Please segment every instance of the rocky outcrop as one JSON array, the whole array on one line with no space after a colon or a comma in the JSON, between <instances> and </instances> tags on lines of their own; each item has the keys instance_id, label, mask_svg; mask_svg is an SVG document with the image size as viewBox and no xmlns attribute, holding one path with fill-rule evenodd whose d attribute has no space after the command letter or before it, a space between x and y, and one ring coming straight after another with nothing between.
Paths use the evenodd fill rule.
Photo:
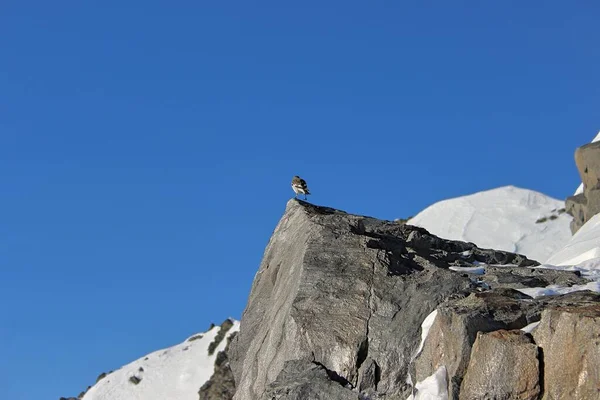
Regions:
<instances>
[{"instance_id":1,"label":"rocky outcrop","mask_svg":"<svg viewBox=\"0 0 600 400\"><path fill-rule=\"evenodd\" d=\"M201 387L198 393L199 395L199 400L232 400L235 393L235 381L230 366L228 354L232 338L233 339L239 332L235 332L228 337L228 343L225 349L217 354L214 366L214 372L210 379ZM231 328L232 324L230 320L226 320L221 326L222 330L228 330Z\"/></svg>"},{"instance_id":2,"label":"rocky outcrop","mask_svg":"<svg viewBox=\"0 0 600 400\"><path fill-rule=\"evenodd\" d=\"M550 285L569 286L584 284L589 281L581 277L580 271L573 271L521 268L505 267L485 266L485 282L492 288L507 288L518 289L530 287L545 287Z\"/></svg>"},{"instance_id":3,"label":"rocky outcrop","mask_svg":"<svg viewBox=\"0 0 600 400\"><path fill-rule=\"evenodd\" d=\"M519 330L500 330L488 333L479 332L474 343L466 373L460 393L460 399L468 400L485 399L498 399L533 400L538 398L540 393L540 379L539 350L528 335Z\"/></svg>"},{"instance_id":4,"label":"rocky outcrop","mask_svg":"<svg viewBox=\"0 0 600 400\"><path fill-rule=\"evenodd\" d=\"M590 301L588 304L553 306L543 311L540 323L532 333L536 343L541 348L544 365L544 399L595 399L600 398L600 306L598 302Z\"/></svg>"},{"instance_id":5,"label":"rocky outcrop","mask_svg":"<svg viewBox=\"0 0 600 400\"><path fill-rule=\"evenodd\" d=\"M552 303L551 299L535 300L510 288L554 282L568 285L583 280L576 274L532 268L540 264L521 255L477 247L471 243L444 240L414 226L349 214L338 210L315 206L299 200L290 200L284 213L267 246L242 317L240 331L231 344L229 358L236 385L235 400L322 398L334 399L405 399L414 390L409 383L446 369L451 392L458 394L470 360L472 346L479 332L519 329L539 319L542 310ZM415 359L421 340L421 323L436 308L438 313L420 355ZM493 270L494 282L488 284L482 276L474 274L471 268L481 269L483 263L491 272L495 265L511 265L505 271ZM499 385L497 390L508 390Z\"/></svg>"},{"instance_id":6,"label":"rocky outcrop","mask_svg":"<svg viewBox=\"0 0 600 400\"><path fill-rule=\"evenodd\" d=\"M566 210L573 218L571 225L571 231L574 233L596 214L600 212L600 142L593 142L578 148L575 153L575 160L579 174L583 184L583 192L570 197L566 201Z\"/></svg>"}]
</instances>

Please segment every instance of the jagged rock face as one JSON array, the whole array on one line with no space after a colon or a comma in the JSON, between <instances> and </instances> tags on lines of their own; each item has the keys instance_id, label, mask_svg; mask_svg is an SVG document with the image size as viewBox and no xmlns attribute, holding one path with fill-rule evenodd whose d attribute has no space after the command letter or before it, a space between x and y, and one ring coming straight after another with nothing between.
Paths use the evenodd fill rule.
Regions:
<instances>
[{"instance_id":1,"label":"jagged rock face","mask_svg":"<svg viewBox=\"0 0 600 400\"><path fill-rule=\"evenodd\" d=\"M469 362L472 347L478 332L489 332L504 329L517 329L525 327L530 321L527 315L536 304L526 300L527 296L514 291L505 291L501 293L492 292L472 294L467 298L449 302L439 307L438 312L422 350L415 362L415 373L417 381L421 381L432 374L442 365L446 367L449 380L449 398L458 399L461 383Z\"/></svg>"},{"instance_id":2,"label":"jagged rock face","mask_svg":"<svg viewBox=\"0 0 600 400\"><path fill-rule=\"evenodd\" d=\"M473 346L469 363L460 394L460 399L469 400L485 399L528 400L536 400L540 393L540 372L538 355L539 350L528 335L518 330L509 331L505 330L499 330L488 333L479 332Z\"/></svg>"},{"instance_id":3,"label":"jagged rock face","mask_svg":"<svg viewBox=\"0 0 600 400\"><path fill-rule=\"evenodd\" d=\"M568 286L584 284L588 281L581 277L580 273L576 271L520 268L485 266L485 282L493 288L508 288L517 289L529 287L545 287L551 285Z\"/></svg>"},{"instance_id":4,"label":"jagged rock face","mask_svg":"<svg viewBox=\"0 0 600 400\"><path fill-rule=\"evenodd\" d=\"M578 230L590 219L595 215L600 212L600 142L593 142L578 148L575 153L575 160L584 188L584 192L567 198L566 203L566 211L574 217L571 223L571 230L573 234Z\"/></svg>"},{"instance_id":5,"label":"jagged rock face","mask_svg":"<svg viewBox=\"0 0 600 400\"><path fill-rule=\"evenodd\" d=\"M578 306L555 306L543 311L540 323L533 333L534 340L542 350L544 363L544 379L545 389L543 399L600 399L600 305L596 301Z\"/></svg>"},{"instance_id":6,"label":"jagged rock face","mask_svg":"<svg viewBox=\"0 0 600 400\"><path fill-rule=\"evenodd\" d=\"M450 266L472 266L475 261L490 264L514 264L518 266L534 266L538 263L516 254L479 248L470 243L444 240L429 234L425 229L350 214L296 200L289 200L285 213L272 236L254 281L238 334L232 343L230 358L237 388L234 400L259 400L276 380L278 387L297 387L298 373L284 368L292 360L307 362L324 369L354 390L388 399L405 398L411 392L406 380L414 353L420 341L420 325L427 315L449 298L462 298L479 288L473 276L448 270ZM490 329L510 328L527 323L527 316L519 315L516 320L490 326Z\"/></svg>"}]
</instances>

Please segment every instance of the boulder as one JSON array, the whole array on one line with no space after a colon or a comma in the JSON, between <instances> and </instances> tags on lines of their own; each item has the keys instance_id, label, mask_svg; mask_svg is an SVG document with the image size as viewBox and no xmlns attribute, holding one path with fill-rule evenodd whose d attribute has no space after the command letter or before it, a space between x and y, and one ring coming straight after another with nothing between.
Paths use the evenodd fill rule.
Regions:
<instances>
[{"instance_id":1,"label":"boulder","mask_svg":"<svg viewBox=\"0 0 600 400\"><path fill-rule=\"evenodd\" d=\"M551 305L542 312L540 324L532 331L536 344L541 348L544 367L543 379L544 385L543 399L600 399L600 303L596 300L585 303L581 300L578 304L568 305Z\"/></svg>"},{"instance_id":2,"label":"boulder","mask_svg":"<svg viewBox=\"0 0 600 400\"><path fill-rule=\"evenodd\" d=\"M501 400L536 400L540 393L540 366L538 356L538 348L527 334L519 330L499 330L488 333L479 332L473 345L466 374L461 385L460 400L492 399Z\"/></svg>"},{"instance_id":3,"label":"boulder","mask_svg":"<svg viewBox=\"0 0 600 400\"><path fill-rule=\"evenodd\" d=\"M415 376L417 381L422 381L432 374L442 366L445 366L448 377L448 399L458 399L463 378L470 360L472 346L479 332L490 332L503 329L507 330L523 328L530 323L536 314L534 310L537 304L528 297L519 292L508 289L497 293L493 292L474 293L466 298L447 302L439 307L437 315L433 323L419 355L415 361Z\"/></svg>"}]
</instances>

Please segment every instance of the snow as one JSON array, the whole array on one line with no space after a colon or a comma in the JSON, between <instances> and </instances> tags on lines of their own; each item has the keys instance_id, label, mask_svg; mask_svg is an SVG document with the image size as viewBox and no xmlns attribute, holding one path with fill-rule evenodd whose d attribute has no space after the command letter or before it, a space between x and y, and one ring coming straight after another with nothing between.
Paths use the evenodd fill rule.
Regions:
<instances>
[{"instance_id":1,"label":"snow","mask_svg":"<svg viewBox=\"0 0 600 400\"><path fill-rule=\"evenodd\" d=\"M407 400L448 400L447 379L447 374L446 367L442 365L430 376L419 382L415 385L416 395L410 395Z\"/></svg>"},{"instance_id":2,"label":"snow","mask_svg":"<svg viewBox=\"0 0 600 400\"><path fill-rule=\"evenodd\" d=\"M430 329L434 322L437 315L437 310L435 310L429 314L424 320L421 326L421 341L413 359L417 356L418 356L422 349L425 341L428 335Z\"/></svg>"},{"instance_id":3,"label":"snow","mask_svg":"<svg viewBox=\"0 0 600 400\"><path fill-rule=\"evenodd\" d=\"M547 261L548 264L555 265L573 265L600 258L600 214L597 214L584 224L563 247L553 254Z\"/></svg>"},{"instance_id":4,"label":"snow","mask_svg":"<svg viewBox=\"0 0 600 400\"><path fill-rule=\"evenodd\" d=\"M581 183L577 189L574 194L575 195L582 193L583 193L583 183ZM599 141L600 141L600 130L597 135L595 137L591 142L592 143Z\"/></svg>"},{"instance_id":5,"label":"snow","mask_svg":"<svg viewBox=\"0 0 600 400\"><path fill-rule=\"evenodd\" d=\"M482 248L490 248L523 254L529 258L543 263L569 240L571 236L570 226L571 217L564 212L564 201L555 199L538 192L511 186L502 187L437 202L407 221L407 224L423 227L433 234L447 239L471 242ZM546 222L535 222L546 217Z\"/></svg>"},{"instance_id":6,"label":"snow","mask_svg":"<svg viewBox=\"0 0 600 400\"><path fill-rule=\"evenodd\" d=\"M545 287L523 288L515 289L534 298L538 298L543 296L556 295L560 295L570 293L577 291L591 290L600 293L600 282L588 282L590 283L579 285L575 285L568 287L563 287L556 285L552 285Z\"/></svg>"},{"instance_id":7,"label":"snow","mask_svg":"<svg viewBox=\"0 0 600 400\"><path fill-rule=\"evenodd\" d=\"M540 323L540 321L538 321L529 324L520 330L523 331L526 333L531 333Z\"/></svg>"},{"instance_id":8,"label":"snow","mask_svg":"<svg viewBox=\"0 0 600 400\"><path fill-rule=\"evenodd\" d=\"M239 321L231 320L235 323L229 330L212 355L208 355L208 348L221 328L216 326L204 333L192 336L185 341L174 346L156 351L126 365L104 377L85 394L82 400L198 400L198 392L200 388L213 374L216 355L227 346L227 337L239 329ZM138 384L134 384L129 379L134 376L142 380Z\"/></svg>"},{"instance_id":9,"label":"snow","mask_svg":"<svg viewBox=\"0 0 600 400\"><path fill-rule=\"evenodd\" d=\"M485 268L484 266L470 267L456 267L452 266L454 267L449 267L449 269L455 271L468 273L476 275L483 275L485 272Z\"/></svg>"}]
</instances>

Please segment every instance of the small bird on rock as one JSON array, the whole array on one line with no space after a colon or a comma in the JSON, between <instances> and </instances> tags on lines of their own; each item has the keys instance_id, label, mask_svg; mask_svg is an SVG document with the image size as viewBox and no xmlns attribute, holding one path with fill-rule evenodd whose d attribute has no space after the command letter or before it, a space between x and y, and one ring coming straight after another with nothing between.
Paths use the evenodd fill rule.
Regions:
<instances>
[{"instance_id":1,"label":"small bird on rock","mask_svg":"<svg viewBox=\"0 0 600 400\"><path fill-rule=\"evenodd\" d=\"M304 194L304 198L306 201L306 195L310 195L312 193L310 193L305 180L296 175L296 176L293 177L291 185L296 195L295 198L297 198L298 193L300 193Z\"/></svg>"}]
</instances>

